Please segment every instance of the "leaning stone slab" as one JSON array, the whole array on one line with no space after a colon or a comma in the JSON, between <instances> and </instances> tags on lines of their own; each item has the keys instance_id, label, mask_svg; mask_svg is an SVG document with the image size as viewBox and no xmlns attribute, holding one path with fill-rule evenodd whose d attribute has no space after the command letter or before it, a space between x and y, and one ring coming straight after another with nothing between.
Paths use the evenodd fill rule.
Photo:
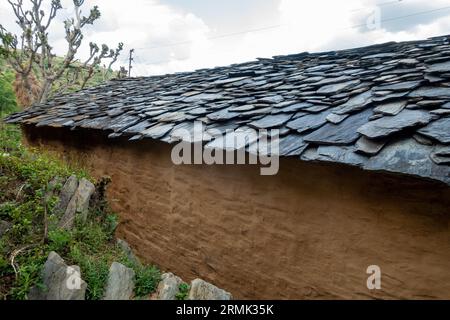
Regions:
<instances>
[{"instance_id":1,"label":"leaning stone slab","mask_svg":"<svg viewBox=\"0 0 450 320\"><path fill-rule=\"evenodd\" d=\"M56 252L51 252L49 255L42 272L44 289L40 289L36 287L32 288L28 296L29 300L84 300L87 286L86 282L81 279L80 267L76 266L67 266L62 258Z\"/></svg>"},{"instance_id":2,"label":"leaning stone slab","mask_svg":"<svg viewBox=\"0 0 450 320\"><path fill-rule=\"evenodd\" d=\"M439 147L441 148L437 148L430 156L430 157L436 164L441 165L450 165L450 147Z\"/></svg>"},{"instance_id":3,"label":"leaning stone slab","mask_svg":"<svg viewBox=\"0 0 450 320\"><path fill-rule=\"evenodd\" d=\"M46 202L47 201L49 201L51 197L52 197L55 195L57 186L62 183L64 182L62 178L58 176L55 177L49 181L47 188L47 192L45 195Z\"/></svg>"},{"instance_id":4,"label":"leaning stone slab","mask_svg":"<svg viewBox=\"0 0 450 320\"><path fill-rule=\"evenodd\" d=\"M171 273L165 273L161 275L161 280L156 291L155 297L153 297L157 300L176 300L176 296L179 291L179 286L183 283L182 279L178 277Z\"/></svg>"},{"instance_id":5,"label":"leaning stone slab","mask_svg":"<svg viewBox=\"0 0 450 320\"><path fill-rule=\"evenodd\" d=\"M360 127L357 131L367 137L373 139L383 138L408 128L413 128L411 127L426 125L432 120L432 116L427 112L420 111L416 110L404 110L395 116L389 117L384 117L375 121L371 121L367 123Z\"/></svg>"},{"instance_id":6,"label":"leaning stone slab","mask_svg":"<svg viewBox=\"0 0 450 320\"><path fill-rule=\"evenodd\" d=\"M191 282L191 286L188 298L188 300L232 300L232 295L224 290L221 289L203 280L199 279L196 279Z\"/></svg>"},{"instance_id":7,"label":"leaning stone slab","mask_svg":"<svg viewBox=\"0 0 450 320\"><path fill-rule=\"evenodd\" d=\"M74 224L76 215L80 214L82 218L82 221L86 221L89 207L89 203L92 196L95 191L95 186L91 182L84 178L82 178L79 182L77 189L75 193L70 201L64 214L59 223L59 227L66 229L72 229Z\"/></svg>"},{"instance_id":8,"label":"leaning stone slab","mask_svg":"<svg viewBox=\"0 0 450 320\"><path fill-rule=\"evenodd\" d=\"M361 136L359 140L356 143L356 152L358 152L372 156L378 154L380 151L385 145L387 141L385 139L379 140L373 140L369 139L364 136Z\"/></svg>"},{"instance_id":9,"label":"leaning stone slab","mask_svg":"<svg viewBox=\"0 0 450 320\"><path fill-rule=\"evenodd\" d=\"M60 192L59 199L60 199L56 207L55 208L55 212L58 212L65 213L66 210L69 203L76 191L78 187L78 180L76 176L73 175L68 178Z\"/></svg>"},{"instance_id":10,"label":"leaning stone slab","mask_svg":"<svg viewBox=\"0 0 450 320\"><path fill-rule=\"evenodd\" d=\"M137 266L142 266L142 264L138 257L134 254L131 248L128 243L124 240L120 239L117 239L117 245L126 255L129 260Z\"/></svg>"},{"instance_id":11,"label":"leaning stone slab","mask_svg":"<svg viewBox=\"0 0 450 320\"><path fill-rule=\"evenodd\" d=\"M450 144L450 117L445 117L433 122L432 122L425 127L417 131L421 134L430 138L432 138L444 144Z\"/></svg>"},{"instance_id":12,"label":"leaning stone slab","mask_svg":"<svg viewBox=\"0 0 450 320\"><path fill-rule=\"evenodd\" d=\"M114 261L110 268L106 287L104 296L104 300L128 300L132 297L135 284L134 281L135 275L134 270Z\"/></svg>"}]
</instances>

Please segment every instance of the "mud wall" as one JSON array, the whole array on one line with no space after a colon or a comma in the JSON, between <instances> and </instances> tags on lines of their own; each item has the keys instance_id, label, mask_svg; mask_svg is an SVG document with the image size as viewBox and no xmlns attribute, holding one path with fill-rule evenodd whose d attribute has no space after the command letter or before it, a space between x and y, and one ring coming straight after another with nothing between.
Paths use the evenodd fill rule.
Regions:
<instances>
[{"instance_id":1,"label":"mud wall","mask_svg":"<svg viewBox=\"0 0 450 320\"><path fill-rule=\"evenodd\" d=\"M113 179L108 193L111 204L120 215L119 236L130 242L140 257L180 276L186 281L201 277L233 293L236 298L251 299L274 299L399 298L450 299L450 187L409 177L369 172L344 166L304 163L296 159L281 160L279 174L275 176L260 176L256 166L174 166L170 159L170 146L160 142L147 141L133 142L106 139L100 132L78 131L70 132L60 129L25 128L27 143L56 153L67 161L84 165L97 177L108 175ZM368 265L379 265L382 272L382 290L369 291L366 286Z\"/></svg>"}]
</instances>

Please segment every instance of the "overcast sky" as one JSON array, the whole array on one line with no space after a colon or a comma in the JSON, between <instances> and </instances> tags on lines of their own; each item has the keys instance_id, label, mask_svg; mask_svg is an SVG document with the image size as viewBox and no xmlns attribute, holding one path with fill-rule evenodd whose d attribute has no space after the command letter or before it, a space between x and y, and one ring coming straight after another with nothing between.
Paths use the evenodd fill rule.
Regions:
<instances>
[{"instance_id":1,"label":"overcast sky","mask_svg":"<svg viewBox=\"0 0 450 320\"><path fill-rule=\"evenodd\" d=\"M94 27L89 27L85 40L87 45L89 41L114 45L120 41L125 43L124 53L120 59L120 64L125 65L129 48L136 48L133 75L143 75L160 74L191 70L253 60L258 57L270 57L274 55L289 54L307 51L312 52L334 50L368 45L390 41L421 39L450 33L450 0L263 0L85 0L85 8L98 5L103 15ZM65 44L62 25L56 23L52 31L52 39L58 54L64 54ZM14 21L6 0L0 0L0 22L14 31ZM62 0L65 10L58 17L61 22L67 14L73 13L72 0ZM86 56L86 45L79 56Z\"/></svg>"}]
</instances>

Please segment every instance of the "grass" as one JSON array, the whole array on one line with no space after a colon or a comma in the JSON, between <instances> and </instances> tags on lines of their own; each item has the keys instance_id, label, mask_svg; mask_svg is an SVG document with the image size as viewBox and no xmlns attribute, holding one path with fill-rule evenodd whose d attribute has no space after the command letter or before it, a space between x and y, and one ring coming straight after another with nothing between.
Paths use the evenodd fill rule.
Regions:
<instances>
[{"instance_id":1,"label":"grass","mask_svg":"<svg viewBox=\"0 0 450 320\"><path fill-rule=\"evenodd\" d=\"M50 182L58 176L63 181L71 175L90 179L87 173L77 168L73 168L48 155L29 150L21 144L21 132L19 126L5 125L2 120L6 115L17 110L17 105L12 86L14 75L5 63L0 58L0 219L12 223L13 227L7 234L0 238L0 299L27 299L30 288L41 285L41 271L49 253L54 250L70 265L79 265L82 277L87 283L86 299L95 300L101 299L112 262L117 261L135 270L135 294L138 298L147 296L155 290L160 280L160 271L157 267L135 265L115 243L114 232L117 225L117 217L109 208L105 199L99 199L90 212L88 221L83 224L78 221L72 231L61 230L56 226L59 218L53 211L58 199L51 195L63 187L60 183L53 186ZM93 85L104 82L100 69L88 84ZM46 223L48 227L48 239L44 238ZM11 256L15 256L14 261L15 271L11 263Z\"/></svg>"},{"instance_id":2,"label":"grass","mask_svg":"<svg viewBox=\"0 0 450 320\"><path fill-rule=\"evenodd\" d=\"M179 300L187 300L190 288L190 286L186 283L181 283L179 286L179 291L176 295L176 299Z\"/></svg>"},{"instance_id":3,"label":"grass","mask_svg":"<svg viewBox=\"0 0 450 320\"><path fill-rule=\"evenodd\" d=\"M153 266L139 266L134 264L116 244L114 234L117 223L117 216L108 208L103 198L92 208L87 223L76 222L74 229L70 231L62 230L57 227L58 216L53 211L58 199L50 194L62 188L61 183L50 187L50 182L56 177L64 179L74 174L80 177L89 177L87 173L76 168L72 168L50 156L26 149L21 143L21 134L18 127L4 124L0 121L0 220L5 220L13 224L12 229L0 239L0 299L27 299L28 291L34 286L41 286L41 271L49 253L55 251L70 265L79 265L83 279L88 283L86 299L97 300L102 298L111 262L116 261L134 269L136 274L135 293L136 297L145 297L154 291L160 280L160 270ZM48 224L48 239L44 239L44 221ZM11 264L11 258L14 254L17 274Z\"/></svg>"}]
</instances>

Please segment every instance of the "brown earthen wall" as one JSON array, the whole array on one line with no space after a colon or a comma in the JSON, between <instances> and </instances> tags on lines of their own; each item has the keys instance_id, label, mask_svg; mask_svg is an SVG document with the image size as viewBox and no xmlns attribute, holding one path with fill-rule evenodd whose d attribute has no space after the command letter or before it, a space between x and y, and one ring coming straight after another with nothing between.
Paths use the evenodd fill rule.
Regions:
<instances>
[{"instance_id":1,"label":"brown earthen wall","mask_svg":"<svg viewBox=\"0 0 450 320\"><path fill-rule=\"evenodd\" d=\"M44 129L26 128L27 143L56 152L68 161L74 161L89 168L96 178L107 174L113 179L108 193L112 206L120 215L119 236L129 241L140 257L180 276L186 281L201 277L231 292L236 298L267 299L403 298L450 299L450 187L408 177L369 172L345 166L305 163L295 159L285 159L281 161L279 174L275 176L260 176L258 166L173 166L170 157L170 146L160 142L144 141L134 143L118 140L108 140L98 132L68 132L61 129ZM366 286L368 265L379 265L382 272L382 291L369 291Z\"/></svg>"}]
</instances>

